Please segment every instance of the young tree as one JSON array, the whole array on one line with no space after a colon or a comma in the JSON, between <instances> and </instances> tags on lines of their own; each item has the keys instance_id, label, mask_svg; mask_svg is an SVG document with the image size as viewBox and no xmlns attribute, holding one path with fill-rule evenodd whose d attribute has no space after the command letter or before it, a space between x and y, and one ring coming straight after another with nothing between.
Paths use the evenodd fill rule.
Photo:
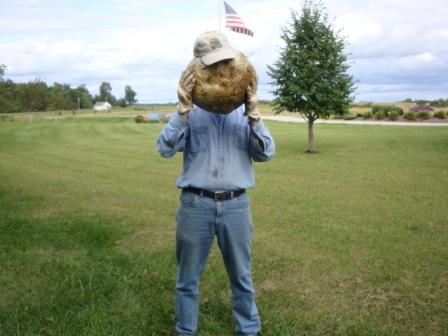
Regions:
<instances>
[{"instance_id":1,"label":"young tree","mask_svg":"<svg viewBox=\"0 0 448 336\"><path fill-rule=\"evenodd\" d=\"M130 105L132 105L138 101L135 98L135 96L138 94L130 87L132 86L126 85L125 88L125 98L126 102Z\"/></svg>"},{"instance_id":2,"label":"young tree","mask_svg":"<svg viewBox=\"0 0 448 336\"><path fill-rule=\"evenodd\" d=\"M308 122L308 153L315 153L313 127L315 121L320 118L327 118L332 114L342 114L347 113L349 104L353 99L354 85L353 78L346 72L349 68L344 50L346 44L344 39L333 29L321 4L316 4L311 1L306 1L300 14L292 10L292 21L290 27L283 27L281 37L286 44L280 51L280 56L273 66L268 66L268 74L273 78L274 92L274 109L277 114L285 110L292 112L299 112Z\"/></svg>"},{"instance_id":3,"label":"young tree","mask_svg":"<svg viewBox=\"0 0 448 336\"><path fill-rule=\"evenodd\" d=\"M101 101L105 102L106 101L113 105L115 105L116 101L116 99L112 94L112 88L110 83L106 82L102 82L99 89L100 93L99 95L101 100Z\"/></svg>"}]
</instances>

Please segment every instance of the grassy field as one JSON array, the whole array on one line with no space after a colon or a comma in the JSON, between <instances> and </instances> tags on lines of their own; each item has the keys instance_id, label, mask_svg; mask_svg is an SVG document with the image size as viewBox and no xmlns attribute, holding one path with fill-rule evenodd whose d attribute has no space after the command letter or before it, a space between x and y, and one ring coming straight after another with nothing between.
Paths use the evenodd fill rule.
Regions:
<instances>
[{"instance_id":1,"label":"grassy field","mask_svg":"<svg viewBox=\"0 0 448 336\"><path fill-rule=\"evenodd\" d=\"M115 107L109 112L95 112L91 109L83 109L74 111L70 110L62 111L31 112L9 113L1 113L0 118L11 118L20 121L26 121L29 123L51 119L54 121L57 119L69 117L82 118L127 118L134 117L138 115L145 115L152 113L162 112L163 113L176 111L176 104L171 103L165 104L152 104L131 106L124 108ZM416 103L391 102L389 103L372 103L372 106L365 103L354 104L349 110L348 116L354 116L357 114L363 114L367 112L371 112L373 105L390 105L400 107L407 113L411 107L416 106ZM272 104L262 103L258 107L262 115L275 115ZM284 111L280 115L297 117L301 114ZM435 108L435 111L446 111L448 108ZM337 118L337 116L331 116L331 118Z\"/></svg>"},{"instance_id":2,"label":"grassy field","mask_svg":"<svg viewBox=\"0 0 448 336\"><path fill-rule=\"evenodd\" d=\"M254 222L253 272L264 335L448 335L448 128L315 125L317 155L306 155L306 125L269 122L268 126L276 139L278 153L272 162L256 165L257 187L250 192ZM0 335L172 335L174 322L173 309L176 268L174 250L175 215L179 194L174 185L181 166L181 155L166 161L155 152L155 140L163 124L135 124L131 118L77 118L46 119L30 124L26 119L0 123ZM200 336L233 335L228 282L218 249L215 245L201 283Z\"/></svg>"}]
</instances>

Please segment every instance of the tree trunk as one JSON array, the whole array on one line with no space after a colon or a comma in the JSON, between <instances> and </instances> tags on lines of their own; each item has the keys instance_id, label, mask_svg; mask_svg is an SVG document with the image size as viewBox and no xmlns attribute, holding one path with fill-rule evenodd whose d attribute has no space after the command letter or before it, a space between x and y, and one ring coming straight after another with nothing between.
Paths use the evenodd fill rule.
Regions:
<instances>
[{"instance_id":1,"label":"tree trunk","mask_svg":"<svg viewBox=\"0 0 448 336\"><path fill-rule=\"evenodd\" d=\"M308 122L308 148L306 152L309 153L315 153L314 144L314 136L313 131L314 119L309 119Z\"/></svg>"}]
</instances>

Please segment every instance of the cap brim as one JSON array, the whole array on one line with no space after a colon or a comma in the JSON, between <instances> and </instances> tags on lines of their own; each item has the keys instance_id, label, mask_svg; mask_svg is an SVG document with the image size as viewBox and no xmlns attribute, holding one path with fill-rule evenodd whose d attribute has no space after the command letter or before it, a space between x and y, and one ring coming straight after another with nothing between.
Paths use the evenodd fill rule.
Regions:
<instances>
[{"instance_id":1,"label":"cap brim","mask_svg":"<svg viewBox=\"0 0 448 336\"><path fill-rule=\"evenodd\" d=\"M234 59L236 56L236 51L230 48L226 48L228 49L221 49L219 50L201 57L201 59L205 65L210 65L226 59Z\"/></svg>"}]
</instances>

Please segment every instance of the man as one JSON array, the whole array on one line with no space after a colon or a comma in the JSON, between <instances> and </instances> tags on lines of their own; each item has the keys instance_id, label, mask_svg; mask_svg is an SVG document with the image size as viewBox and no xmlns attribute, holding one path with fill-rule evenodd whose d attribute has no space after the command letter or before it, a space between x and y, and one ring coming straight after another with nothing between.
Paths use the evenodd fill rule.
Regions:
<instances>
[{"instance_id":1,"label":"man","mask_svg":"<svg viewBox=\"0 0 448 336\"><path fill-rule=\"evenodd\" d=\"M178 274L176 286L176 335L194 335L197 329L199 303L198 284L216 234L232 289L232 308L238 335L257 335L260 329L260 320L255 302L251 273L251 257L252 223L248 197L245 190L255 186L252 161L269 161L275 153L274 140L261 120L261 116L257 108L258 99L254 90L255 82L247 90L245 104L226 115L214 114L192 105L192 93L195 83L193 74L188 68L181 76L178 89L179 102L177 111L162 131L157 142L157 148L162 157L170 157L179 151L183 152L183 170L177 180L177 187L182 189L177 217L176 242L176 254L178 265ZM194 57L200 57L206 66L234 58L237 53L230 46L225 36L219 32L207 32L197 38L194 49Z\"/></svg>"}]
</instances>

